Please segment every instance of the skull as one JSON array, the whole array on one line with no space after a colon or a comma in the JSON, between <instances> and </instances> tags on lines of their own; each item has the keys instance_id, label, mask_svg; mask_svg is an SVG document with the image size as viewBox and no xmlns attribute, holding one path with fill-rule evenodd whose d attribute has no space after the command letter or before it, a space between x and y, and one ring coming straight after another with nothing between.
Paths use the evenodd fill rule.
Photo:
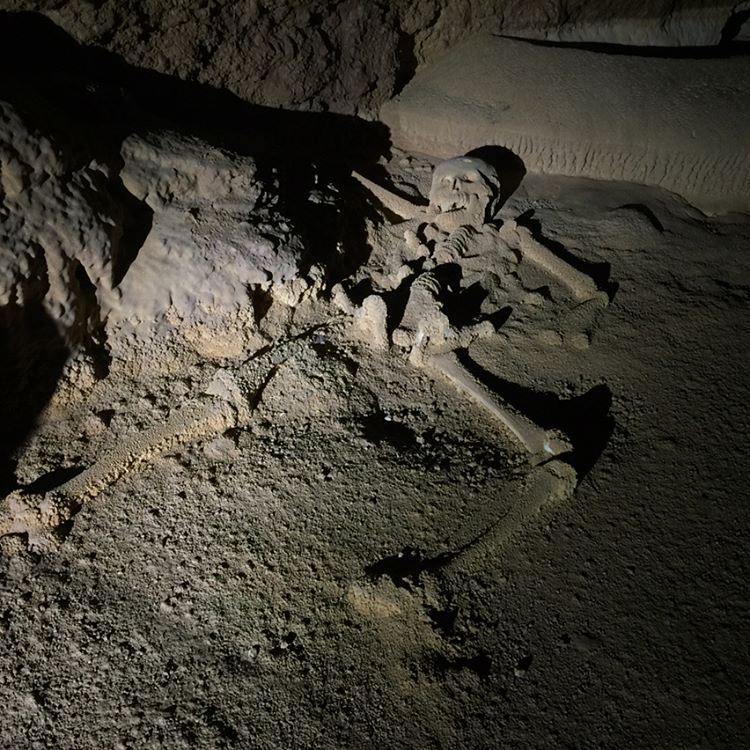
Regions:
<instances>
[{"instance_id":1,"label":"skull","mask_svg":"<svg viewBox=\"0 0 750 750\"><path fill-rule=\"evenodd\" d=\"M500 180L494 167L478 157L460 156L442 162L435 167L429 198L431 207L436 214L454 214L450 219L452 224L481 226L493 217L500 191Z\"/></svg>"}]
</instances>

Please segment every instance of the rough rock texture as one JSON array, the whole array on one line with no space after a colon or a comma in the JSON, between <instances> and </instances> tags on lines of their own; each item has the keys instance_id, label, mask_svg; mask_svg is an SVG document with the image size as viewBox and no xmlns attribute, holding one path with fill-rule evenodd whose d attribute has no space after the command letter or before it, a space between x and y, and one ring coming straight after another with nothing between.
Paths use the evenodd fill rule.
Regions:
<instances>
[{"instance_id":1,"label":"rough rock texture","mask_svg":"<svg viewBox=\"0 0 750 750\"><path fill-rule=\"evenodd\" d=\"M637 0L624 4L618 0L595 0L591 2L560 0L500 0L419 0L403 3L400 16L404 32L413 38L416 58L420 63L429 62L462 39L483 31L539 40L643 46L695 46L714 45L734 38L737 31L730 22L748 9L747 0L719 0L715 2L654 0Z\"/></svg>"},{"instance_id":2,"label":"rough rock texture","mask_svg":"<svg viewBox=\"0 0 750 750\"><path fill-rule=\"evenodd\" d=\"M750 158L747 151L750 102L745 94L750 87L750 61L745 57L694 60L608 55L590 51L546 46L484 34L457 46L439 62L419 73L397 98L383 106L382 119L391 127L394 143L403 148L446 157L494 144L506 148L522 159L528 171L630 181L661 186L682 194L704 209L750 211Z\"/></svg>"},{"instance_id":3,"label":"rough rock texture","mask_svg":"<svg viewBox=\"0 0 750 750\"><path fill-rule=\"evenodd\" d=\"M43 301L44 307L70 339L80 341L95 323L92 308L113 288L122 232L124 209L114 198L107 168L95 162L81 162L82 154L70 149L65 154L53 138L39 132L8 104L0 102L0 307L12 305L24 306Z\"/></svg>"},{"instance_id":4,"label":"rough rock texture","mask_svg":"<svg viewBox=\"0 0 750 750\"><path fill-rule=\"evenodd\" d=\"M0 103L0 310L23 309L39 303L71 348L96 342L106 348L107 356L129 357L139 350L147 359L164 364L165 351L187 348L209 357L241 357L255 342L252 291L297 278L304 249L301 239L278 207L278 183L272 171L261 175L254 160L212 147L203 141L167 133L128 138L122 147L122 171L89 160L86 147L60 136L54 141L26 123L10 104ZM160 349L161 357L154 359L152 346Z\"/></svg>"},{"instance_id":5,"label":"rough rock texture","mask_svg":"<svg viewBox=\"0 0 750 750\"><path fill-rule=\"evenodd\" d=\"M117 347L123 337L161 345L185 339L204 356L238 356L245 353L255 328L252 312L252 289L291 280L299 275L304 246L287 218L278 212L278 186L272 174L262 177L254 160L214 148L201 141L172 134L153 134L144 138L132 135L121 147L125 164L120 175L126 188L153 211L151 230L120 284L118 298L108 313L107 327L112 347Z\"/></svg>"},{"instance_id":6,"label":"rough rock texture","mask_svg":"<svg viewBox=\"0 0 750 750\"><path fill-rule=\"evenodd\" d=\"M42 11L81 42L104 46L132 63L187 80L199 81L229 90L248 101L273 106L371 115L410 77L416 65L435 58L458 41L483 30L536 38L638 45L717 45L731 18L748 6L746 0L720 0L709 4L688 0L639 0L625 4L611 0L582 3L577 0L408 0L365 2L361 0L314 0L301 4L293 0L241 2L234 0L166 3L159 0L102 0L96 3L79 0L6 0L4 8Z\"/></svg>"}]
</instances>

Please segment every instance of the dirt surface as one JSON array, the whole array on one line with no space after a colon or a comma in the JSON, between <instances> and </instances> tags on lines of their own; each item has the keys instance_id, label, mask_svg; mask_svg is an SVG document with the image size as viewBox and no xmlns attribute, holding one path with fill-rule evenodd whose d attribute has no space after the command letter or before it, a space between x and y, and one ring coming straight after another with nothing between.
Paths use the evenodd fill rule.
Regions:
<instances>
[{"instance_id":1,"label":"dirt surface","mask_svg":"<svg viewBox=\"0 0 750 750\"><path fill-rule=\"evenodd\" d=\"M587 264L606 264L616 291L587 348L579 349L533 329L482 342L470 351L492 383L543 421L564 425L592 464L572 498L543 512L489 556L441 568L438 562L507 514L522 491L529 470L518 448L484 412L391 353L378 354L335 332L320 338L311 356L285 364L269 382L250 424L155 459L85 504L58 551L42 556L26 553L2 558L3 742L15 747L498 747L744 747L747 650L739 636L746 615L744 541L748 520L743 438L747 433L743 364L748 332L748 224L742 219L709 220L663 192L623 185L528 177L503 210L505 216L532 209L544 235ZM165 378L127 379L114 371L89 390L52 402L37 431L17 452L21 485L62 468L87 466L122 437L162 420L202 379L198 366ZM409 182L423 162L396 159L389 170ZM299 326L321 314L300 308Z\"/></svg>"}]
</instances>

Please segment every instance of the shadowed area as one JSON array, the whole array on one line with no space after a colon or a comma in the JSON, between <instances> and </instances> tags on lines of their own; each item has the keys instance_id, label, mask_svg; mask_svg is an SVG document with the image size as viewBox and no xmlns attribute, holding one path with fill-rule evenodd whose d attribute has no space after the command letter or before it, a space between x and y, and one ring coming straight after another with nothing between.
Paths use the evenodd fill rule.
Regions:
<instances>
[{"instance_id":1,"label":"shadowed area","mask_svg":"<svg viewBox=\"0 0 750 750\"><path fill-rule=\"evenodd\" d=\"M30 305L23 308L8 306L0 309L0 495L6 494L14 485L12 454L35 426L37 418L48 402L54 391L69 353L67 346L54 323L40 305Z\"/></svg>"}]
</instances>

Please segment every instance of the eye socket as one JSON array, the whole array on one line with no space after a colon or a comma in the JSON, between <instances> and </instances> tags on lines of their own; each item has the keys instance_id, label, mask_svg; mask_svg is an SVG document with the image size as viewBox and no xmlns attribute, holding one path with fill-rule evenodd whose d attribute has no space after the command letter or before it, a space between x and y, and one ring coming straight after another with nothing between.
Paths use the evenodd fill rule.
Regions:
<instances>
[{"instance_id":1,"label":"eye socket","mask_svg":"<svg viewBox=\"0 0 750 750\"><path fill-rule=\"evenodd\" d=\"M480 175L476 170L463 173L446 175L440 180L444 184L452 184L455 182L477 182L481 179Z\"/></svg>"}]
</instances>

